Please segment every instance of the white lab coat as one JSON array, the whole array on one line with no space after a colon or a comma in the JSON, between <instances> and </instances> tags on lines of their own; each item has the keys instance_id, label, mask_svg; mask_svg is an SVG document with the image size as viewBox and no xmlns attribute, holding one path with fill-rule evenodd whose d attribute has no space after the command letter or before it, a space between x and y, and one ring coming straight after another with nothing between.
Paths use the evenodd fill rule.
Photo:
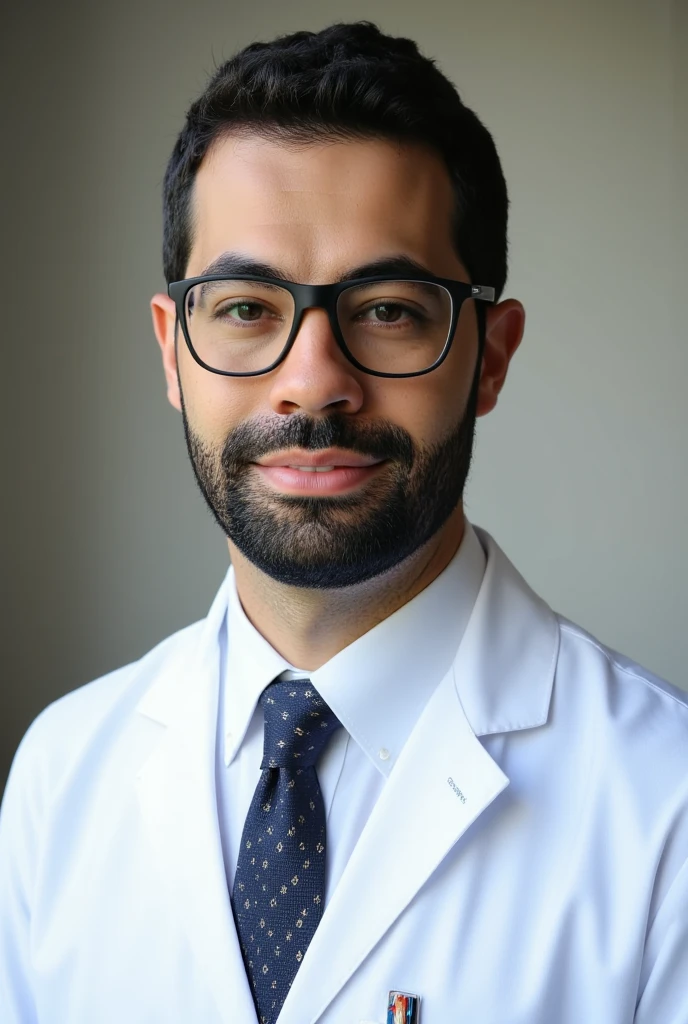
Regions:
<instances>
[{"instance_id":1,"label":"white lab coat","mask_svg":"<svg viewBox=\"0 0 688 1024\"><path fill-rule=\"evenodd\" d=\"M284 1005L278 1024L386 1024L387 993L392 988L420 995L422 1024L688 1024L688 701L686 695L622 658L555 614L531 591L489 535L478 529L489 556L482 588L452 669L437 687L394 767L329 903ZM70 694L45 709L27 733L15 759L0 818L0 1022L7 1024L255 1024L256 1017L233 925L221 848L214 782L219 634L227 604L224 584L207 618L168 639L139 661Z\"/></svg>"}]
</instances>

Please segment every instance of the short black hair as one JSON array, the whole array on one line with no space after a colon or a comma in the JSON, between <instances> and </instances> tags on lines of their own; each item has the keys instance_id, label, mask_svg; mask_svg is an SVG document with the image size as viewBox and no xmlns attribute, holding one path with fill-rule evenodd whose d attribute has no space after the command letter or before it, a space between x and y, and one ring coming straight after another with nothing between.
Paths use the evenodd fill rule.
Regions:
<instances>
[{"instance_id":1,"label":"short black hair","mask_svg":"<svg viewBox=\"0 0 688 1024\"><path fill-rule=\"evenodd\" d=\"M474 112L464 105L452 82L439 70L433 60L421 55L414 40L386 35L371 21L333 24L318 32L302 31L246 46L217 69L203 93L191 106L168 163L163 184L163 267L167 283L184 278L192 244L191 199L195 174L213 141L231 132L247 132L278 141L304 143L316 141L378 138L429 145L442 156L447 166L457 199L452 227L455 247L474 284L493 286L498 298L505 284L507 272L507 188L493 138Z\"/></svg>"}]
</instances>

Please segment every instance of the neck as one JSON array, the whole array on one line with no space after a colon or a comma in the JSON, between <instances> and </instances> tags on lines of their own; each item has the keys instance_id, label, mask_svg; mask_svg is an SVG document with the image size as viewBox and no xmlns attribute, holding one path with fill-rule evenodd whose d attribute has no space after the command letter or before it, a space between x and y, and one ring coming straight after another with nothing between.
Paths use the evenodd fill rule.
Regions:
<instances>
[{"instance_id":1,"label":"neck","mask_svg":"<svg viewBox=\"0 0 688 1024\"><path fill-rule=\"evenodd\" d=\"M434 580L447 566L457 551L466 526L461 502L443 527L428 543L390 571L364 583L339 589L321 590L303 589L279 583L258 569L243 556L232 542L228 543L239 598L247 616L254 626L279 654L298 669L315 671L339 652L411 600Z\"/></svg>"}]
</instances>

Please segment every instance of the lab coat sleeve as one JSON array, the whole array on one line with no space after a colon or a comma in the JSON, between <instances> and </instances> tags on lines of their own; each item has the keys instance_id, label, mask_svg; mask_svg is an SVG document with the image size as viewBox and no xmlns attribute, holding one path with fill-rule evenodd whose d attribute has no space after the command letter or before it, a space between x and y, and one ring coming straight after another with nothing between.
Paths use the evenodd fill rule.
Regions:
<instances>
[{"instance_id":1,"label":"lab coat sleeve","mask_svg":"<svg viewBox=\"0 0 688 1024\"><path fill-rule=\"evenodd\" d=\"M38 827L41 819L39 771L34 741L34 724L25 735L15 755L0 810L0 1021L4 1024L35 1024L38 1020L32 989L30 950L31 902L38 854Z\"/></svg>"},{"instance_id":2,"label":"lab coat sleeve","mask_svg":"<svg viewBox=\"0 0 688 1024\"><path fill-rule=\"evenodd\" d=\"M676 877L653 921L648 934L644 954L641 978L641 995L637 1005L634 1024L688 1024L688 861L686 861Z\"/></svg>"}]
</instances>

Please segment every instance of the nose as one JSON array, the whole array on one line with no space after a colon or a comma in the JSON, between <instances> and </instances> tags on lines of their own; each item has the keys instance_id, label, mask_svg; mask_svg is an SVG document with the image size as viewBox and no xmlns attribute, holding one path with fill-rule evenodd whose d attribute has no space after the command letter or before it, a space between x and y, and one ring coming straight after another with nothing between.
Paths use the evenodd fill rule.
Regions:
<instances>
[{"instance_id":1,"label":"nose","mask_svg":"<svg viewBox=\"0 0 688 1024\"><path fill-rule=\"evenodd\" d=\"M313 308L305 311L295 340L286 358L275 370L270 396L272 410L282 414L300 411L309 414L332 412L356 413L365 400L359 372L348 360L338 345L325 310Z\"/></svg>"}]
</instances>

